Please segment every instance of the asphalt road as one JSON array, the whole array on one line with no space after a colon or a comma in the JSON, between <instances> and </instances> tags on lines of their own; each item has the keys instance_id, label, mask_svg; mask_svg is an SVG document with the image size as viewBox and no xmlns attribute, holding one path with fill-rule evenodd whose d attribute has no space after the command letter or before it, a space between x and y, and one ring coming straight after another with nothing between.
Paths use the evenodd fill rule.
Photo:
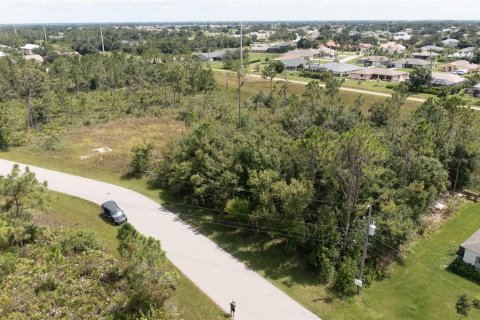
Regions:
<instances>
[{"instance_id":1,"label":"asphalt road","mask_svg":"<svg viewBox=\"0 0 480 320\"><path fill-rule=\"evenodd\" d=\"M126 213L130 222L138 231L147 236L151 236L160 240L169 260L208 296L225 311L229 313L229 303L233 298L236 302L237 308L235 319L319 319L313 314L262 277L248 268L242 263L220 248L213 242L183 222L174 214L161 207L158 203L138 193L119 186L81 177L36 167L30 166L31 172L35 172L38 180L48 182L49 189L88 200L95 203L100 204L107 200L114 200ZM0 175L7 175L15 162L0 159ZM97 215L93 214L91 219L97 219ZM98 218L98 223L104 223Z\"/></svg>"}]
</instances>

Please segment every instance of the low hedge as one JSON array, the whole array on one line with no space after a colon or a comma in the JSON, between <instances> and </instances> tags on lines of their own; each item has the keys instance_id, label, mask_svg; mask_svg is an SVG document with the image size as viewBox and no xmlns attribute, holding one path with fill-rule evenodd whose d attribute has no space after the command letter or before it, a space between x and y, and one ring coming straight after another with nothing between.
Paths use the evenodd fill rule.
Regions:
<instances>
[{"instance_id":1,"label":"low hedge","mask_svg":"<svg viewBox=\"0 0 480 320\"><path fill-rule=\"evenodd\" d=\"M457 257L447 268L447 270L451 272L466 278L473 281L478 284L480 284L480 272L475 270L474 266L463 261L461 258Z\"/></svg>"}]
</instances>

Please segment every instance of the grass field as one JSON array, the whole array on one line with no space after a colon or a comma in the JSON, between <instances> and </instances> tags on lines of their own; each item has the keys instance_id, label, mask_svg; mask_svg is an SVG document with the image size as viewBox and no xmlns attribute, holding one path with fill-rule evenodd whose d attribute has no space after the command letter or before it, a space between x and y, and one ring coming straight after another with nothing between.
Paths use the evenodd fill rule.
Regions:
<instances>
[{"instance_id":1,"label":"grass field","mask_svg":"<svg viewBox=\"0 0 480 320\"><path fill-rule=\"evenodd\" d=\"M109 224L102 219L99 215L99 208L96 204L74 197L52 192L54 201L51 209L47 212L38 214L34 217L40 224L47 225L51 227L73 227L77 226L87 228L95 232L104 244L106 253L119 258L117 249L118 243L116 236L118 227ZM197 319L201 320L218 319L224 319L224 312L219 308L177 269L169 262L166 266L170 269L174 269L181 274L172 298L178 302L179 310L182 314L184 319Z\"/></svg>"}]
</instances>

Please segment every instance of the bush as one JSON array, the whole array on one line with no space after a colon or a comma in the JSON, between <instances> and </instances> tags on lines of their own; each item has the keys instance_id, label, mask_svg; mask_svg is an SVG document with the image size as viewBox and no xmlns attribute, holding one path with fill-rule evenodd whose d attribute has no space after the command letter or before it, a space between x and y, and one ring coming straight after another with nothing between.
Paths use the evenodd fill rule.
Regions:
<instances>
[{"instance_id":1,"label":"bush","mask_svg":"<svg viewBox=\"0 0 480 320\"><path fill-rule=\"evenodd\" d=\"M102 246L95 233L82 229L76 230L72 229L64 234L59 241L59 246L62 254L67 255L77 254L94 250L98 250L102 248Z\"/></svg>"},{"instance_id":2,"label":"bush","mask_svg":"<svg viewBox=\"0 0 480 320\"><path fill-rule=\"evenodd\" d=\"M139 176L143 175L149 172L151 168L151 160L153 145L151 142L145 142L137 144L133 147L131 151L133 155L132 160L130 165L132 174Z\"/></svg>"},{"instance_id":3,"label":"bush","mask_svg":"<svg viewBox=\"0 0 480 320\"><path fill-rule=\"evenodd\" d=\"M475 270L475 267L463 261L461 258L457 257L447 268L447 270L461 276L480 284L480 272Z\"/></svg>"},{"instance_id":4,"label":"bush","mask_svg":"<svg viewBox=\"0 0 480 320\"><path fill-rule=\"evenodd\" d=\"M354 283L354 279L356 278L358 272L357 263L350 257L346 257L339 269L335 277L334 289L343 296L353 295L356 291L356 287Z\"/></svg>"}]
</instances>

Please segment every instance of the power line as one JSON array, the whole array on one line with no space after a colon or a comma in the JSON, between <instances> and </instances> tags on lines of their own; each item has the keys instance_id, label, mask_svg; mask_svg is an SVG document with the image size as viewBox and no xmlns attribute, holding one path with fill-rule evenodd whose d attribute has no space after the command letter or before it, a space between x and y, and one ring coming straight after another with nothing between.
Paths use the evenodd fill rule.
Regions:
<instances>
[{"instance_id":1,"label":"power line","mask_svg":"<svg viewBox=\"0 0 480 320\"><path fill-rule=\"evenodd\" d=\"M264 233L271 235L271 234L275 234L281 236L319 242L323 244L332 243L338 243L343 240L328 241L322 240L315 237L300 236L301 232L295 232L298 234L288 234L286 230L273 228L264 226L257 226L257 225L231 221L227 220L221 220L215 219L215 221L210 220L206 220L204 217L196 215L193 213L183 213L183 215L191 215L195 217L195 219L189 218L192 220L202 220L202 222L217 225L236 228L246 230ZM132 204L126 202L118 201L119 203L128 207L136 208L152 212L158 213L162 213L162 210L150 208ZM95 195L89 195L76 192L74 194L87 196L97 198L101 200L108 200L109 198L99 196ZM174 215L176 214L169 212L165 212ZM306 234L311 236L313 234ZM180 203L174 203L177 204L182 204ZM57 189L63 190L59 188Z\"/></svg>"}]
</instances>

